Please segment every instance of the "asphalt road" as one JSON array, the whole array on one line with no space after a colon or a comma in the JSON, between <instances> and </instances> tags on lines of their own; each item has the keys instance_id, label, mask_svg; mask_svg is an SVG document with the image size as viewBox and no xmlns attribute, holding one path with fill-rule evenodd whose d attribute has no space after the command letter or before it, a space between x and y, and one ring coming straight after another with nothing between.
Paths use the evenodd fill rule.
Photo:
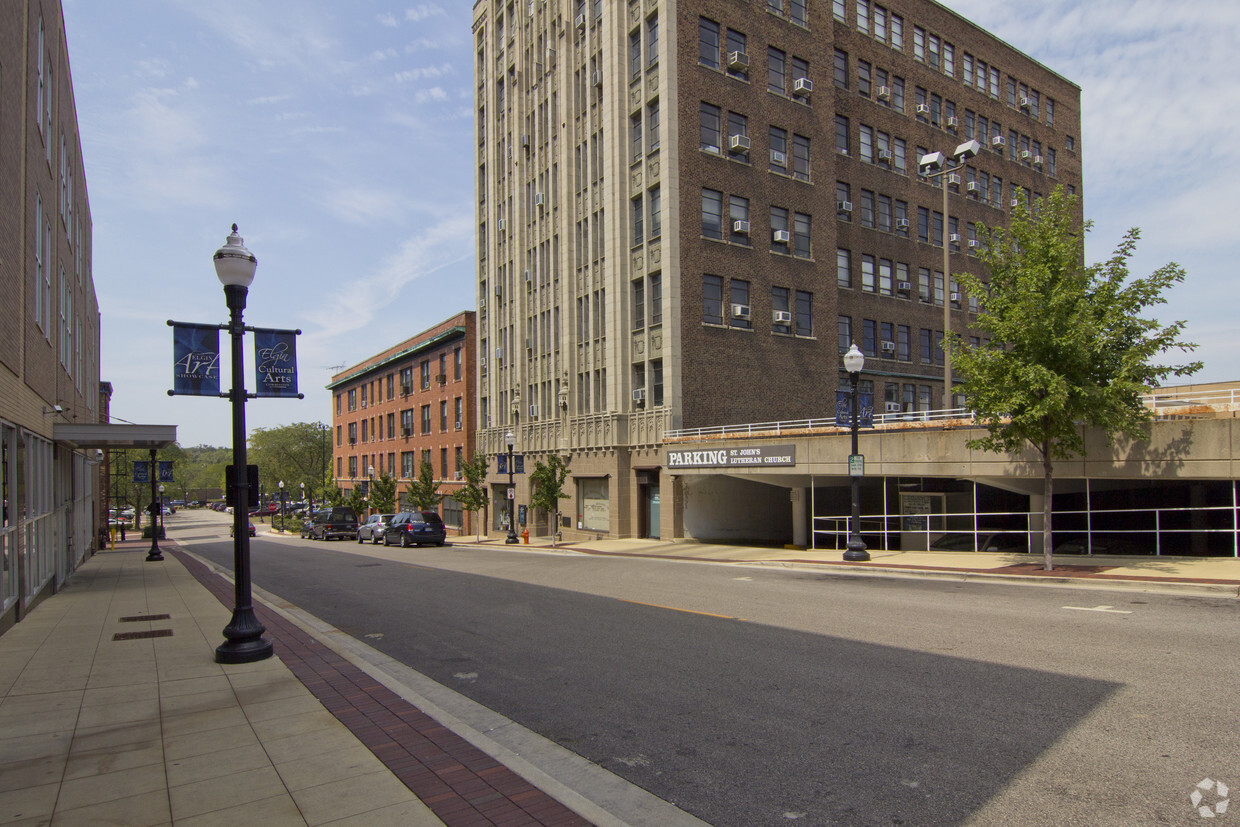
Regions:
<instances>
[{"instance_id":1,"label":"asphalt road","mask_svg":"<svg viewBox=\"0 0 1240 827\"><path fill-rule=\"evenodd\" d=\"M252 543L253 582L411 667L715 825L1188 824L1202 820L1188 799L1198 782L1214 778L1240 790L1240 731L1235 710L1240 609L1237 600L1023 586L854 577L797 569L710 565L478 549L398 549L261 536ZM169 529L201 556L230 567L231 546L223 516L183 512Z\"/></svg>"}]
</instances>

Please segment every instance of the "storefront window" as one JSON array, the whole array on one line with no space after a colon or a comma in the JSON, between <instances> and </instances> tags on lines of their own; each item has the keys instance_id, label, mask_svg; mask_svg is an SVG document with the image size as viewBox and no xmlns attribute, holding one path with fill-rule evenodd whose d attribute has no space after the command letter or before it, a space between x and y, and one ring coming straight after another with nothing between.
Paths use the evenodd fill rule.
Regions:
<instances>
[{"instance_id":1,"label":"storefront window","mask_svg":"<svg viewBox=\"0 0 1240 827\"><path fill-rule=\"evenodd\" d=\"M579 529L589 531L610 532L610 507L608 485L608 479L604 478L577 479L578 525Z\"/></svg>"}]
</instances>

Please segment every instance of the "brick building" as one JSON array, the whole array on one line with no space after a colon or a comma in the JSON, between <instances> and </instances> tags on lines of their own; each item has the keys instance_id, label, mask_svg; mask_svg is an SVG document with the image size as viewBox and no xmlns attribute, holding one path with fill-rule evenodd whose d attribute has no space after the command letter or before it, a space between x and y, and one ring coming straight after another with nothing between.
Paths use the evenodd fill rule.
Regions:
<instances>
[{"instance_id":1,"label":"brick building","mask_svg":"<svg viewBox=\"0 0 1240 827\"><path fill-rule=\"evenodd\" d=\"M398 503L406 504L406 483L416 477L423 460L431 463L440 484L439 493L448 495L440 509L446 524L464 534L472 531L469 513L463 513L450 495L460 484L462 463L475 453L475 412L471 401L475 398L475 312L466 310L333 376L328 388L334 393L332 426L334 483L347 493L365 479L373 466L375 476L385 472L398 479Z\"/></svg>"},{"instance_id":2,"label":"brick building","mask_svg":"<svg viewBox=\"0 0 1240 827\"><path fill-rule=\"evenodd\" d=\"M931 0L770 0L745 4L729 0L537 0L519 3L479 0L475 5L478 238L479 446L492 457L505 450L506 432L531 460L552 451L569 458L572 475L566 534L684 537L684 484L662 467L662 433L675 428L832 416L835 390L845 384L840 358L853 341L867 354L861 388L887 409L925 410L950 406L941 341L945 325L967 337L978 299L960 294L950 272L976 268L978 226L1004 224L1016 200L1038 198L1059 185L1081 195L1080 92L1076 85ZM975 140L982 150L951 176L920 176L919 158ZM533 515L532 534L549 530L545 515ZM521 480L517 501L530 493Z\"/></svg>"},{"instance_id":3,"label":"brick building","mask_svg":"<svg viewBox=\"0 0 1240 827\"><path fill-rule=\"evenodd\" d=\"M101 515L99 452L61 436L64 427L100 422L99 341L100 320L92 274L92 226L61 5L57 0L14 0L0 4L0 228L0 448L0 631L16 622L37 602L58 588L97 545Z\"/></svg>"}]
</instances>

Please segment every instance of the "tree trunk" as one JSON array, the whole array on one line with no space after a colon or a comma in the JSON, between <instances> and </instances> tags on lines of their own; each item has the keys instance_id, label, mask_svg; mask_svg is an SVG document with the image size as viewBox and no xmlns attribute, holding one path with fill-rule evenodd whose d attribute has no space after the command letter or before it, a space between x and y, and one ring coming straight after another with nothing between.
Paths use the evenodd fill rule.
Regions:
<instances>
[{"instance_id":1,"label":"tree trunk","mask_svg":"<svg viewBox=\"0 0 1240 827\"><path fill-rule=\"evenodd\" d=\"M1043 539L1044 571L1053 571L1052 521L1053 464L1049 452L1049 446L1047 442L1043 442L1042 447L1044 479L1043 528Z\"/></svg>"}]
</instances>

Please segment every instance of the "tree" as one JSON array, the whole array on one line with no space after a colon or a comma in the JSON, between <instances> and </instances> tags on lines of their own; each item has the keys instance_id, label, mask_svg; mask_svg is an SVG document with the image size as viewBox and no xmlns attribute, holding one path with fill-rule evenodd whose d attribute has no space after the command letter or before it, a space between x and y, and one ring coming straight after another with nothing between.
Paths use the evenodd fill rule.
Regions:
<instances>
[{"instance_id":1,"label":"tree","mask_svg":"<svg viewBox=\"0 0 1240 827\"><path fill-rule=\"evenodd\" d=\"M299 422L272 428L257 428L252 431L249 441L248 461L259 466L259 478L266 482L266 489L274 490L278 481L284 480L287 491L300 491L300 483L305 483L307 496L314 497L328 484L327 475L331 459L331 449L327 426L320 423Z\"/></svg>"},{"instance_id":2,"label":"tree","mask_svg":"<svg viewBox=\"0 0 1240 827\"><path fill-rule=\"evenodd\" d=\"M361 515L365 510L366 502L362 493L361 487L356 485L348 492L347 496L343 496L343 501L344 505L351 507L356 514Z\"/></svg>"},{"instance_id":3,"label":"tree","mask_svg":"<svg viewBox=\"0 0 1240 827\"><path fill-rule=\"evenodd\" d=\"M433 467L429 461L423 460L419 469L418 476L408 482L406 492L413 509L425 510L436 509L444 496L437 493L440 483L434 479Z\"/></svg>"},{"instance_id":4,"label":"tree","mask_svg":"<svg viewBox=\"0 0 1240 827\"><path fill-rule=\"evenodd\" d=\"M462 466L462 475L465 483L455 492L453 496L465 511L475 514L486 507L488 500L485 484L488 467L487 458L481 453L475 453L471 459L465 461ZM485 520L478 524L479 529L485 524ZM479 530L479 540L481 535Z\"/></svg>"},{"instance_id":5,"label":"tree","mask_svg":"<svg viewBox=\"0 0 1240 827\"><path fill-rule=\"evenodd\" d=\"M1165 325L1140 315L1150 306L1164 303L1163 292L1186 278L1184 270L1172 262L1144 278L1130 278L1128 264L1140 232L1132 228L1107 263L1084 265L1084 237L1092 223L1078 224L1076 199L1057 187L1048 199L1015 208L1009 229L983 227L980 260L990 274L987 282L968 272L957 275L964 290L982 300L976 327L990 338L982 345L968 345L953 333L946 342L960 371L969 405L987 428L987 436L967 441L970 448L1010 454L1031 446L1041 461L1044 475L1043 529L1044 569L1052 570L1053 461L1084 454L1084 428L1100 429L1110 445L1117 434L1144 439L1151 414L1140 398L1169 375L1188 375L1200 368L1200 361L1168 366L1152 361L1168 350L1192 351L1196 345L1180 340L1185 321Z\"/></svg>"},{"instance_id":6,"label":"tree","mask_svg":"<svg viewBox=\"0 0 1240 827\"><path fill-rule=\"evenodd\" d=\"M391 513L395 511L397 483L396 479L386 472L380 472L379 476L371 481L370 490L370 500L373 511L380 513Z\"/></svg>"},{"instance_id":7,"label":"tree","mask_svg":"<svg viewBox=\"0 0 1240 827\"><path fill-rule=\"evenodd\" d=\"M537 461L531 476L532 493L530 499L530 505L554 515L552 530L552 548L556 547L556 541L559 531L560 519L559 500L569 497L564 491L564 483L568 474L567 464L558 454L550 454L545 464L541 461Z\"/></svg>"}]
</instances>

